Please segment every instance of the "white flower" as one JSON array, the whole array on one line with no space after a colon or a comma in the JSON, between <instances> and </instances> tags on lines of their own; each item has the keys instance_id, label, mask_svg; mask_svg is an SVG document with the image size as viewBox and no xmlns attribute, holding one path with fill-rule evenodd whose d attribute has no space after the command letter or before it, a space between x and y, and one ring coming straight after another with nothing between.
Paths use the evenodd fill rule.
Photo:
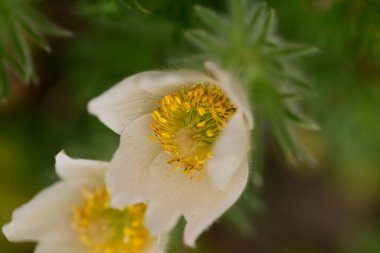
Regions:
<instances>
[{"instance_id":1,"label":"white flower","mask_svg":"<svg viewBox=\"0 0 380 253\"><path fill-rule=\"evenodd\" d=\"M184 233L184 240L187 245L193 247L198 236L229 208L238 198L246 185L248 174L248 159L250 143L250 130L254 125L247 99L242 88L231 76L209 61L205 66L211 75L189 70L163 71L152 71L140 73L127 78L89 103L89 111L99 117L101 121L121 136L121 143L112 160L105 179L111 195L111 205L120 208L135 203L149 203L145 220L148 229L154 234L170 231L182 214L187 222Z\"/></svg>"},{"instance_id":2,"label":"white flower","mask_svg":"<svg viewBox=\"0 0 380 253\"><path fill-rule=\"evenodd\" d=\"M108 163L97 161L73 159L60 152L56 158L56 171L61 180L41 192L28 203L16 210L13 214L12 221L7 225L3 227L3 232L10 241L38 241L35 253L121 253L129 252L136 253L145 253L162 252L157 250L157 238L150 235L143 222L146 205L142 204L131 205L121 210L110 208L109 203L109 196L104 184L104 172Z\"/></svg>"}]
</instances>

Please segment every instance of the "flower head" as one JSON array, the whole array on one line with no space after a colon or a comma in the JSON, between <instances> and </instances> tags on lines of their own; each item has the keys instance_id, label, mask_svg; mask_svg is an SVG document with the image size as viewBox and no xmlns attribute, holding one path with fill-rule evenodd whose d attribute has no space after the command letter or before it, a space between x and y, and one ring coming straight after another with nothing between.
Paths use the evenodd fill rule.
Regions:
<instances>
[{"instance_id":1,"label":"flower head","mask_svg":"<svg viewBox=\"0 0 380 253\"><path fill-rule=\"evenodd\" d=\"M245 94L240 85L227 73L212 63L205 63L210 75L188 70L182 70L162 72L156 71L145 72L129 77L89 103L89 111L96 115L108 126L121 135L120 145L113 158L106 176L106 182L111 194L111 205L122 208L128 205L141 202L148 203L145 222L150 232L157 234L169 231L182 214L187 221L184 236L185 243L190 246L194 246L196 238L235 202L246 185L248 172L248 157L250 137L250 130L253 126L253 121Z\"/></svg>"},{"instance_id":2,"label":"flower head","mask_svg":"<svg viewBox=\"0 0 380 253\"><path fill-rule=\"evenodd\" d=\"M143 253L156 252L157 239L149 233L144 224L146 205L141 203L130 205L122 209L115 209L109 206L109 194L104 184L104 173L107 163L87 160L75 160L70 158L62 152L56 157L57 174L61 177L61 181L44 190L28 203L18 209L14 212L12 221L7 225L3 227L3 232L10 241L38 241L36 252L41 253L49 253L54 252L65 253Z\"/></svg>"},{"instance_id":3,"label":"flower head","mask_svg":"<svg viewBox=\"0 0 380 253\"><path fill-rule=\"evenodd\" d=\"M176 164L174 170L182 169L183 173L189 174L192 179L198 173L198 180L201 180L208 159L212 157L212 150L213 146L227 122L232 116L236 112L236 108L228 98L221 88L213 84L202 82L198 82L181 88L177 91L163 97L159 103L158 109L152 112L152 122L150 126L154 133L163 150L168 152L173 158L167 163ZM151 137L154 141L155 137Z\"/></svg>"}]
</instances>

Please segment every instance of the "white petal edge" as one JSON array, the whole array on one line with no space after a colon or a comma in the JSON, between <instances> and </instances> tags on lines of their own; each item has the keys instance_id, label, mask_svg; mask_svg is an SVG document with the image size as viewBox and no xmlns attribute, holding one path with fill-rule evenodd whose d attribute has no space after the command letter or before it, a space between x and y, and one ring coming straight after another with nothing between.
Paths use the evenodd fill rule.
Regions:
<instances>
[{"instance_id":1,"label":"white petal edge","mask_svg":"<svg viewBox=\"0 0 380 253\"><path fill-rule=\"evenodd\" d=\"M59 152L55 158L56 162L55 166L57 175L62 179L78 179L82 178L87 179L91 178L100 182L104 182L104 174L105 170L108 165L107 162L92 160L80 159L75 159L70 157L66 155L64 151Z\"/></svg>"},{"instance_id":2,"label":"white petal edge","mask_svg":"<svg viewBox=\"0 0 380 253\"><path fill-rule=\"evenodd\" d=\"M221 133L219 138L213 148L213 156L206 164L206 173L209 173L215 185L221 190L223 190L229 182L232 177L249 151L250 141L250 131L244 120L242 113L238 110L230 119Z\"/></svg>"},{"instance_id":3,"label":"white petal edge","mask_svg":"<svg viewBox=\"0 0 380 253\"><path fill-rule=\"evenodd\" d=\"M241 110L242 110L247 121L250 129L253 129L254 125L254 120L252 115L252 111L249 104L247 95L242 86L231 74L222 69L216 64L210 61L208 61L204 64L207 71L220 82L219 84L227 94L231 101Z\"/></svg>"},{"instance_id":4,"label":"white petal edge","mask_svg":"<svg viewBox=\"0 0 380 253\"><path fill-rule=\"evenodd\" d=\"M187 200L188 194L191 193L191 181L188 175L186 175L179 171L173 171L173 165L167 163L172 157L163 151L161 151L159 155L155 158L151 164L150 169L151 184L153 184L153 194L149 202L145 217L145 224L150 232L155 235L168 232L173 229L179 218L182 214Z\"/></svg>"},{"instance_id":5,"label":"white petal edge","mask_svg":"<svg viewBox=\"0 0 380 253\"><path fill-rule=\"evenodd\" d=\"M184 232L184 241L187 246L191 247L195 247L195 242L199 235L210 226L229 208L235 203L240 196L244 189L247 183L249 171L247 158L245 159L239 168L226 188L222 191L216 192L215 199L211 199L208 204L202 206L195 210L191 213L186 213L185 216L186 221L187 221Z\"/></svg>"},{"instance_id":6,"label":"white petal edge","mask_svg":"<svg viewBox=\"0 0 380 253\"><path fill-rule=\"evenodd\" d=\"M66 182L60 182L56 183L37 194L32 200L15 210L13 213L11 222L3 227L3 232L7 239L14 242L25 241L35 241L43 237L55 227L58 221L62 221L64 220L70 223L72 210L73 206L77 203L81 201L82 197L80 193L84 182L78 181Z\"/></svg>"},{"instance_id":7,"label":"white petal edge","mask_svg":"<svg viewBox=\"0 0 380 253\"><path fill-rule=\"evenodd\" d=\"M118 83L108 90L99 96L91 100L88 105L88 111L99 118L104 124L115 132L120 134L129 123L141 116L154 110L157 106L158 100L160 99L140 87L148 83L155 83L155 80L160 78L165 73L158 71L148 71L130 76Z\"/></svg>"},{"instance_id":8,"label":"white petal edge","mask_svg":"<svg viewBox=\"0 0 380 253\"><path fill-rule=\"evenodd\" d=\"M150 114L143 115L128 125L121 135L121 142L119 147L111 161L108 171L106 173L106 184L111 196L111 206L118 208L122 208L128 205L146 201L151 191L150 187L154 179L149 178L148 171L151 162L161 150L160 144L152 142L148 137L148 136L152 131L149 126L152 119Z\"/></svg>"},{"instance_id":9,"label":"white petal edge","mask_svg":"<svg viewBox=\"0 0 380 253\"><path fill-rule=\"evenodd\" d=\"M171 201L162 195L154 198L153 200L149 202L147 210L145 216L145 225L152 235L157 235L161 233L166 233L172 230L181 216L181 210L175 205L178 203Z\"/></svg>"},{"instance_id":10,"label":"white petal edge","mask_svg":"<svg viewBox=\"0 0 380 253\"><path fill-rule=\"evenodd\" d=\"M201 72L197 71L182 69L184 70L178 70L161 72L161 75L156 75L156 79L152 80L146 79L142 80L140 84L143 89L150 92L155 95L164 96L178 90L178 88L185 85L192 84L199 82L206 82L215 84L219 84L216 80L209 76Z\"/></svg>"}]
</instances>

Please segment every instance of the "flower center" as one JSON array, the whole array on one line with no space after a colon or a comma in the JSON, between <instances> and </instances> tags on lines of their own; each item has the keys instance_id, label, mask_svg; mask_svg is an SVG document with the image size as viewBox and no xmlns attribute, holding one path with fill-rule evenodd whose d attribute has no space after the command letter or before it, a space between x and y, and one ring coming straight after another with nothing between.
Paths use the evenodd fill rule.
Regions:
<instances>
[{"instance_id":1,"label":"flower center","mask_svg":"<svg viewBox=\"0 0 380 253\"><path fill-rule=\"evenodd\" d=\"M151 140L160 142L163 149L174 157L168 162L175 165L173 170L178 170L182 168L183 173L189 174L192 179L197 173L199 181L201 180L205 166L206 161L212 156L212 147L226 123L232 116L236 112L236 108L228 98L222 89L215 85L203 82L199 82L194 84L184 86L179 90L165 96L159 103L158 109L152 112L153 121L150 126L154 132L156 137L150 136Z\"/></svg>"},{"instance_id":2,"label":"flower center","mask_svg":"<svg viewBox=\"0 0 380 253\"><path fill-rule=\"evenodd\" d=\"M109 203L109 194L105 188L101 188L92 192L85 188L82 193L85 199L84 205L75 208L73 218L73 226L80 236L81 242L94 253L134 253L141 252L147 244L149 238L149 234L143 223L144 216L146 208L146 204L138 204L129 206L121 210L110 208Z\"/></svg>"}]
</instances>

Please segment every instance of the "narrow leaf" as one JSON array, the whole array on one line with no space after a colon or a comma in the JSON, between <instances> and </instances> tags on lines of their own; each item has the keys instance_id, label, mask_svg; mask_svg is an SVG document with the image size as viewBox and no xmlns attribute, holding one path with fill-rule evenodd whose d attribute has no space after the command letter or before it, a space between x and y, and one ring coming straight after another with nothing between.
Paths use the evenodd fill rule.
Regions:
<instances>
[{"instance_id":1,"label":"narrow leaf","mask_svg":"<svg viewBox=\"0 0 380 253\"><path fill-rule=\"evenodd\" d=\"M260 18L266 9L267 8L267 4L264 2L254 8L252 12L249 16L247 26L247 30L252 33L256 30L257 26L260 21Z\"/></svg>"},{"instance_id":2,"label":"narrow leaf","mask_svg":"<svg viewBox=\"0 0 380 253\"><path fill-rule=\"evenodd\" d=\"M289 75L287 77L291 83L292 83L298 87L304 90L313 94L317 94L316 93L314 89L313 86L312 86L308 83L300 79Z\"/></svg>"},{"instance_id":3,"label":"narrow leaf","mask_svg":"<svg viewBox=\"0 0 380 253\"><path fill-rule=\"evenodd\" d=\"M312 122L308 119L304 118L306 117L301 115L293 111L289 108L285 106L284 105L284 110L287 117L292 121L300 125L305 128L313 130L319 130L319 126L314 122Z\"/></svg>"},{"instance_id":4,"label":"narrow leaf","mask_svg":"<svg viewBox=\"0 0 380 253\"><path fill-rule=\"evenodd\" d=\"M32 79L34 72L31 57L30 52L25 41L25 39L21 32L19 26L14 22L9 23L11 24L9 31L9 39L10 39L9 43L15 52L14 58L15 57L17 62L18 61L19 61L21 65L23 70L23 74L22 77L23 81L27 83Z\"/></svg>"},{"instance_id":5,"label":"narrow leaf","mask_svg":"<svg viewBox=\"0 0 380 253\"><path fill-rule=\"evenodd\" d=\"M21 24L27 34L35 43L46 51L50 53L51 49L48 43L42 34L35 28L31 26L32 25L28 23L24 20L20 20L22 21Z\"/></svg>"},{"instance_id":6,"label":"narrow leaf","mask_svg":"<svg viewBox=\"0 0 380 253\"><path fill-rule=\"evenodd\" d=\"M244 0L234 0L230 2L232 13L232 20L234 21L234 25L238 27L242 27L244 25L244 21L243 16L244 18L244 13L246 5L246 1Z\"/></svg>"},{"instance_id":7,"label":"narrow leaf","mask_svg":"<svg viewBox=\"0 0 380 253\"><path fill-rule=\"evenodd\" d=\"M225 32L229 27L227 20L213 11L209 9L199 6L194 6L195 10L197 14L202 20L202 21L212 29L216 31L220 31Z\"/></svg>"},{"instance_id":8,"label":"narrow leaf","mask_svg":"<svg viewBox=\"0 0 380 253\"><path fill-rule=\"evenodd\" d=\"M296 47L290 47L274 50L270 53L272 54L279 57L296 57L306 55L313 54L318 52L318 49L314 47L304 46L298 46Z\"/></svg>"},{"instance_id":9,"label":"narrow leaf","mask_svg":"<svg viewBox=\"0 0 380 253\"><path fill-rule=\"evenodd\" d=\"M149 11L137 0L132 0L133 3L137 9L146 14L149 14Z\"/></svg>"},{"instance_id":10,"label":"narrow leaf","mask_svg":"<svg viewBox=\"0 0 380 253\"><path fill-rule=\"evenodd\" d=\"M4 57L5 60L11 70L15 72L18 77L22 78L25 74L25 70L23 65L13 57L9 54L6 54Z\"/></svg>"},{"instance_id":11,"label":"narrow leaf","mask_svg":"<svg viewBox=\"0 0 380 253\"><path fill-rule=\"evenodd\" d=\"M265 19L261 33L259 37L259 41L262 42L268 41L267 37L268 39L271 30L274 24L275 14L275 12L272 8L267 15Z\"/></svg>"},{"instance_id":12,"label":"narrow leaf","mask_svg":"<svg viewBox=\"0 0 380 253\"><path fill-rule=\"evenodd\" d=\"M223 43L216 37L212 35L201 30L191 30L186 33L187 38L195 44L207 52L211 51L215 53L216 52L221 52L224 48Z\"/></svg>"},{"instance_id":13,"label":"narrow leaf","mask_svg":"<svg viewBox=\"0 0 380 253\"><path fill-rule=\"evenodd\" d=\"M72 32L61 27L57 25L56 25L42 16L32 8L24 7L25 14L24 18L29 22L30 22L43 32L44 32L50 35L65 37L70 37L74 34Z\"/></svg>"}]
</instances>

